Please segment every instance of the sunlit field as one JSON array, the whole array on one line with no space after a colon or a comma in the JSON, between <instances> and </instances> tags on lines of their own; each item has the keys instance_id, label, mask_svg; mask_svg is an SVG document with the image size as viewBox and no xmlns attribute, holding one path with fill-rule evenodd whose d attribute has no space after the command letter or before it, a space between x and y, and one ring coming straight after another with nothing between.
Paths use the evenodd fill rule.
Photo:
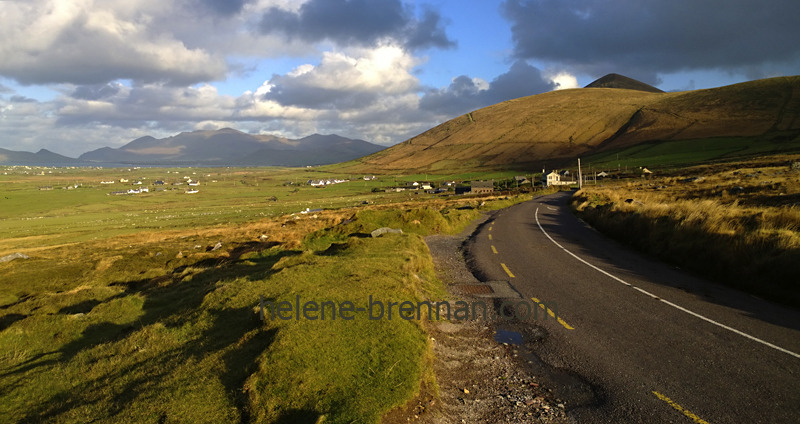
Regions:
<instances>
[{"instance_id":1,"label":"sunlit field","mask_svg":"<svg viewBox=\"0 0 800 424\"><path fill-rule=\"evenodd\" d=\"M374 179L310 169L81 169L9 168L0 171L0 257L20 252L21 257L0 264L0 416L10 422L285 422L376 422L382 415L412 399L423 388L435 392L431 349L425 323L417 320L261 320L260 303L305 300L365 303L370 295L385 302L442 300L447 292L436 277L422 235L458 232L482 212L532 198L530 194L510 193L480 197L427 194L410 190L387 193L384 189L422 180L443 181L457 176L379 176ZM325 178L350 180L318 189L306 182ZM404 230L372 239L369 232L383 226ZM461 177L502 178L502 173Z\"/></svg>"}]
</instances>

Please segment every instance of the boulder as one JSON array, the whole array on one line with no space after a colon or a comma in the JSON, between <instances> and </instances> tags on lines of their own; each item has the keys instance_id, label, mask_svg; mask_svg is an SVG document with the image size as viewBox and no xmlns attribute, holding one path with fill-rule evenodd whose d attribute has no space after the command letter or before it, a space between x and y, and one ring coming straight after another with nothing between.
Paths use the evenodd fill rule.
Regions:
<instances>
[{"instance_id":1,"label":"boulder","mask_svg":"<svg viewBox=\"0 0 800 424\"><path fill-rule=\"evenodd\" d=\"M387 233L392 233L401 234L403 233L402 229L394 229L387 227L382 227L371 232L371 237L375 238Z\"/></svg>"},{"instance_id":2,"label":"boulder","mask_svg":"<svg viewBox=\"0 0 800 424\"><path fill-rule=\"evenodd\" d=\"M16 259L27 259L30 257L29 256L19 252L17 252L12 254L1 257L0 258L0 263L2 263L12 261Z\"/></svg>"}]
</instances>

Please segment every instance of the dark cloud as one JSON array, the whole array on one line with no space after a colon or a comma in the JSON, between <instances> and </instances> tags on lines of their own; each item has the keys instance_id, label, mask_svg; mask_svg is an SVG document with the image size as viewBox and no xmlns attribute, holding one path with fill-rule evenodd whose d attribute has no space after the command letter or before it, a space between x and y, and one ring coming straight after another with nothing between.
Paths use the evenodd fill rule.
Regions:
<instances>
[{"instance_id":1,"label":"dark cloud","mask_svg":"<svg viewBox=\"0 0 800 424\"><path fill-rule=\"evenodd\" d=\"M800 15L800 2L793 0L775 0L768 3L756 0L730 0L723 3L691 0L632 0L611 2L604 0L507 0L501 7L511 26L516 58L544 60L568 65L580 71L598 75L610 72L618 72L656 84L656 74L701 69L727 69L731 71L757 71L762 65L796 67L800 59L800 27L796 18Z\"/></svg>"},{"instance_id":2,"label":"dark cloud","mask_svg":"<svg viewBox=\"0 0 800 424\"><path fill-rule=\"evenodd\" d=\"M480 93L480 89L471 78L461 74L461 76L454 78L449 87L442 89L436 89L425 93L420 100L420 108L429 111L440 114L452 115L456 115L480 108L481 104Z\"/></svg>"},{"instance_id":3,"label":"dark cloud","mask_svg":"<svg viewBox=\"0 0 800 424\"><path fill-rule=\"evenodd\" d=\"M405 6L398 0L391 0L376 2L368 0L311 0L301 6L297 13L278 8L271 8L261 17L260 28L263 33L282 33L290 39L300 39L307 42L330 40L343 45L373 45L382 38L388 37L397 39L410 48L423 48L432 47L449 48L455 46L454 42L448 38L443 28L439 14L430 8L425 9L421 20L417 20L410 9Z\"/></svg>"},{"instance_id":4,"label":"dark cloud","mask_svg":"<svg viewBox=\"0 0 800 424\"><path fill-rule=\"evenodd\" d=\"M106 84L83 85L76 88L71 95L72 98L87 100L98 100L110 97L115 95L120 92L121 86L117 83L110 83Z\"/></svg>"},{"instance_id":5,"label":"dark cloud","mask_svg":"<svg viewBox=\"0 0 800 424\"><path fill-rule=\"evenodd\" d=\"M294 106L315 109L351 109L364 107L374 103L380 93L376 91L337 90L337 89L323 88L307 84L304 78L274 75L269 82L273 86L270 91L264 95L264 100L273 100L284 106Z\"/></svg>"},{"instance_id":6,"label":"dark cloud","mask_svg":"<svg viewBox=\"0 0 800 424\"><path fill-rule=\"evenodd\" d=\"M431 47L451 48L456 46L455 42L449 39L442 25L441 16L436 12L430 8L426 8L423 13L422 19L411 24L406 43L406 46L412 49L421 49Z\"/></svg>"},{"instance_id":7,"label":"dark cloud","mask_svg":"<svg viewBox=\"0 0 800 424\"><path fill-rule=\"evenodd\" d=\"M213 12L223 16L231 16L240 13L245 4L249 3L253 0L201 0L201 3L207 8Z\"/></svg>"},{"instance_id":8,"label":"dark cloud","mask_svg":"<svg viewBox=\"0 0 800 424\"><path fill-rule=\"evenodd\" d=\"M36 103L37 101L38 100L19 95L14 95L9 98L10 102L15 103Z\"/></svg>"},{"instance_id":9,"label":"dark cloud","mask_svg":"<svg viewBox=\"0 0 800 424\"><path fill-rule=\"evenodd\" d=\"M540 70L522 61L517 61L510 67L509 71L495 78L486 89L482 89L471 78L462 75L454 79L450 86L444 89L430 90L420 100L420 108L431 112L449 115L456 115L511 99L547 92L556 88L555 83L542 77Z\"/></svg>"}]
</instances>

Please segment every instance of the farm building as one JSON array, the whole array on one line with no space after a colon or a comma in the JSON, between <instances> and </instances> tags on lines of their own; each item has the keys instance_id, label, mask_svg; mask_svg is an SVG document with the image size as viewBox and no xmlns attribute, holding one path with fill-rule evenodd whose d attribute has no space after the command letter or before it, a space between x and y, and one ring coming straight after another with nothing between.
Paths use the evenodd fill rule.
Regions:
<instances>
[{"instance_id":1,"label":"farm building","mask_svg":"<svg viewBox=\"0 0 800 424\"><path fill-rule=\"evenodd\" d=\"M562 181L562 175L555 171L550 172L552 173L547 174L546 179L547 186L568 185L572 184L574 181ZM565 175L569 175L568 173Z\"/></svg>"},{"instance_id":2,"label":"farm building","mask_svg":"<svg viewBox=\"0 0 800 424\"><path fill-rule=\"evenodd\" d=\"M492 193L494 190L494 180L488 181L473 181L471 185L470 194L477 194Z\"/></svg>"}]
</instances>

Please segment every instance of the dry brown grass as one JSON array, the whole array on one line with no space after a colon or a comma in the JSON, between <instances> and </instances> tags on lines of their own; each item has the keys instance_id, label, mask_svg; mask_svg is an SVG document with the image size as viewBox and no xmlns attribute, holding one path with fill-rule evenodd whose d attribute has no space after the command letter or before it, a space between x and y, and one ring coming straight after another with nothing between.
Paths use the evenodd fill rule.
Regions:
<instances>
[{"instance_id":1,"label":"dry brown grass","mask_svg":"<svg viewBox=\"0 0 800 424\"><path fill-rule=\"evenodd\" d=\"M599 229L633 246L717 280L781 302L800 305L800 288L797 277L800 273L800 171L792 171L788 165L800 157L782 157L778 166L774 160L698 167L646 180L611 183L587 187L575 195L573 204L579 215Z\"/></svg>"}]
</instances>

